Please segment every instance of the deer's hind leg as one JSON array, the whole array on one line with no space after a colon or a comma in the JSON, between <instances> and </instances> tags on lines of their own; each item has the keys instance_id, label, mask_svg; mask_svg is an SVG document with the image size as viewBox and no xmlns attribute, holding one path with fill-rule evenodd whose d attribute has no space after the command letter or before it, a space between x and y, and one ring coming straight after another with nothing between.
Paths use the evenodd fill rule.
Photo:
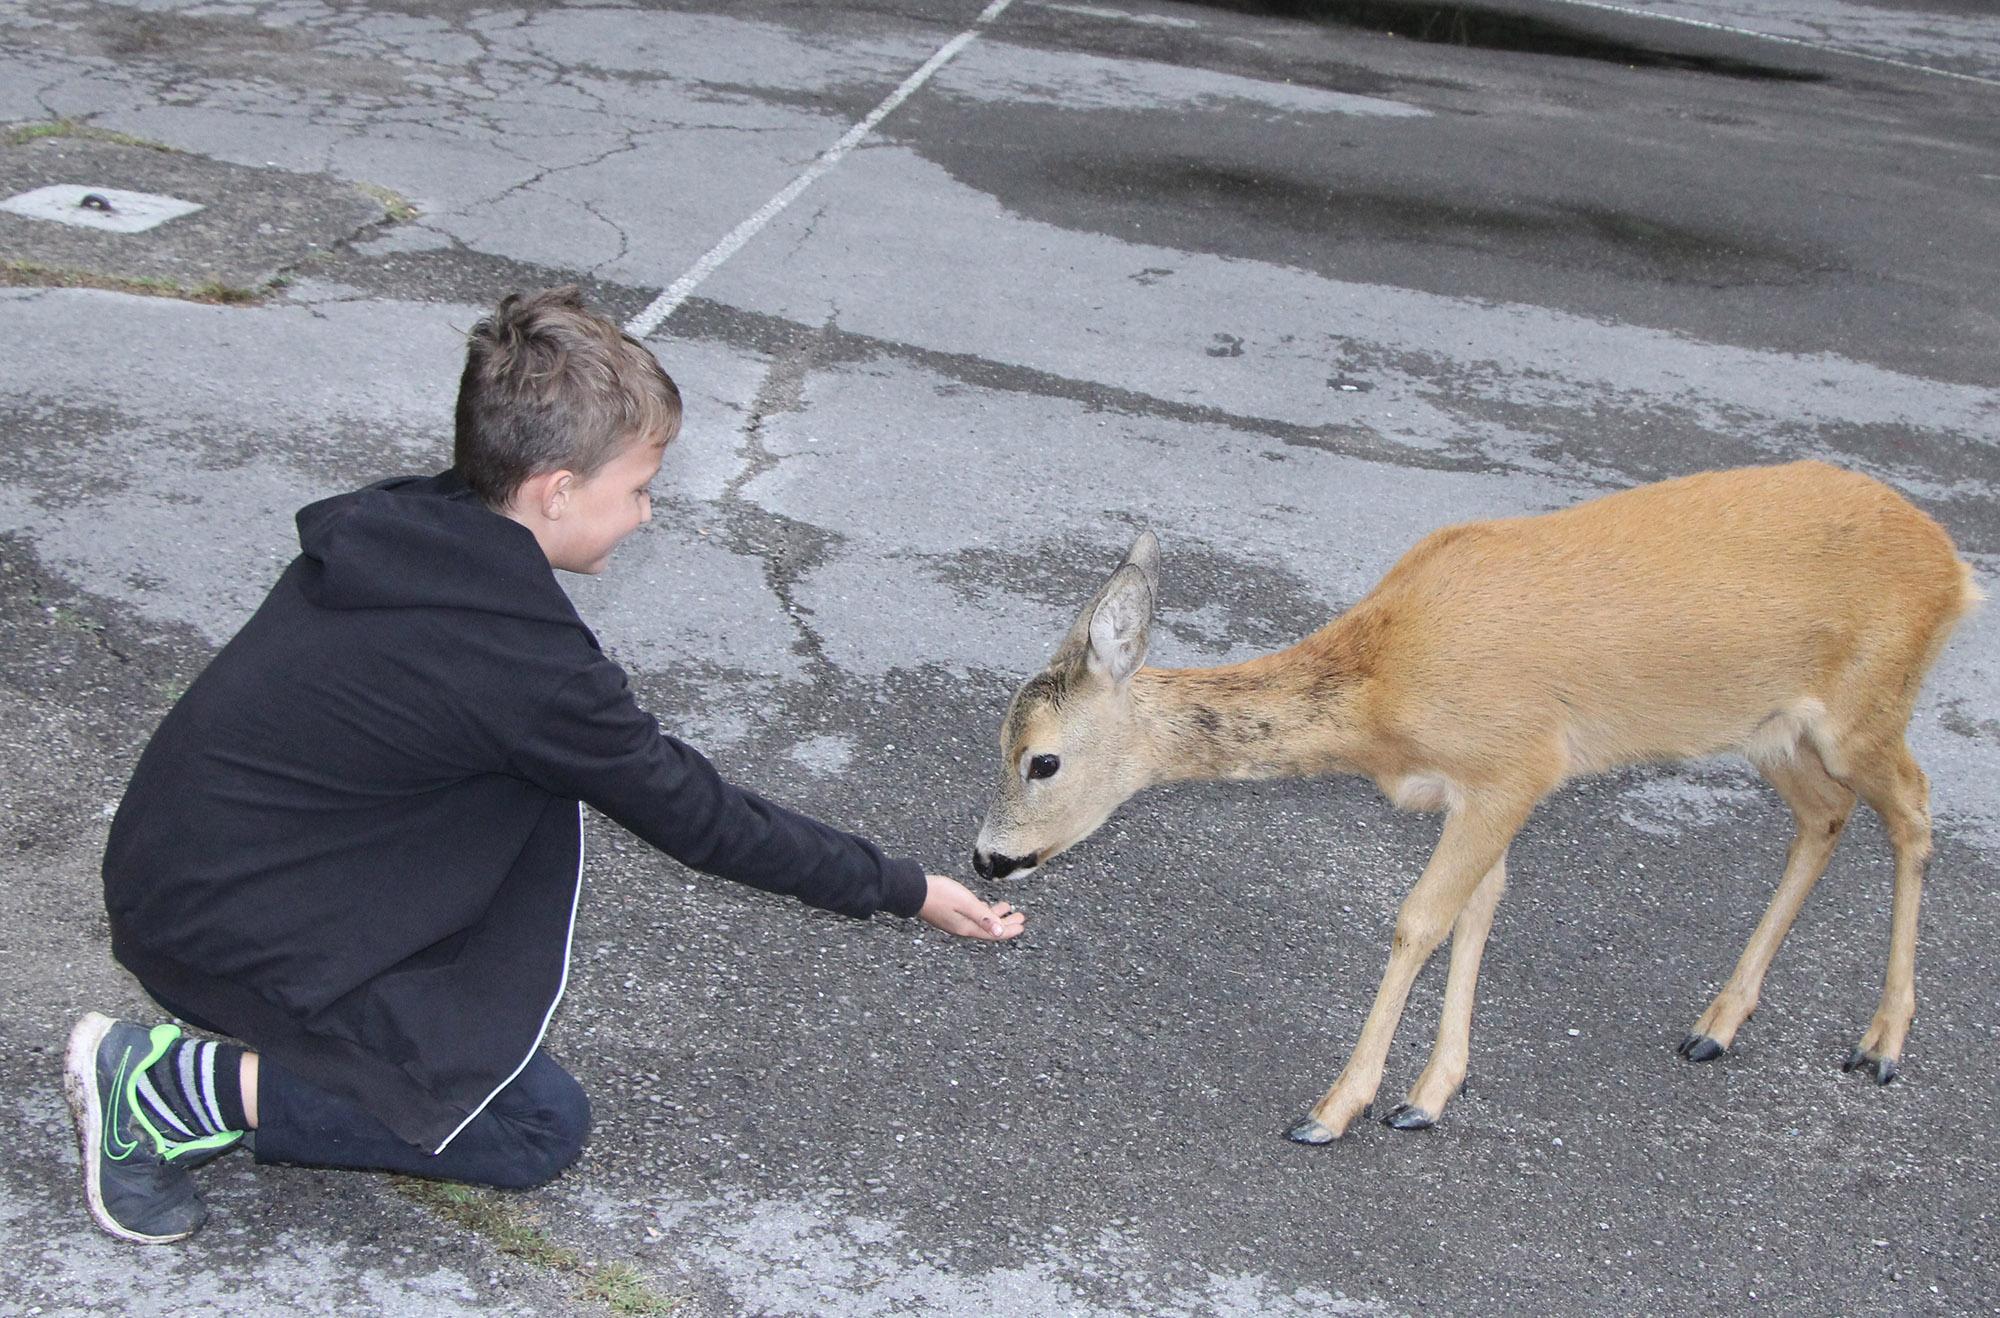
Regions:
<instances>
[{"instance_id":1,"label":"deer's hind leg","mask_svg":"<svg viewBox=\"0 0 2000 1318\"><path fill-rule=\"evenodd\" d=\"M1880 1085L1893 1080L1915 1011L1914 964L1919 907L1924 868L1931 852L1931 821L1927 781L1900 734L1872 754L1854 755L1851 779L1864 800L1881 816L1896 853L1890 947L1883 992L1869 1028L1847 1058L1842 1069L1871 1071Z\"/></svg>"},{"instance_id":2,"label":"deer's hind leg","mask_svg":"<svg viewBox=\"0 0 2000 1318\"><path fill-rule=\"evenodd\" d=\"M1403 1101L1387 1114L1384 1123L1398 1130L1426 1129L1435 1123L1445 1105L1463 1085L1469 1063L1469 1035L1480 963L1498 902L1506 890L1505 855L1480 882L1452 925L1449 969L1437 1036L1430 1061Z\"/></svg>"},{"instance_id":3,"label":"deer's hind leg","mask_svg":"<svg viewBox=\"0 0 2000 1318\"><path fill-rule=\"evenodd\" d=\"M1768 968L1813 887L1824 873L1857 797L1854 791L1831 777L1815 748L1802 739L1789 751L1759 755L1755 763L1792 809L1797 829L1776 892L1741 955L1732 975L1677 1048L1679 1054L1697 1063L1719 1057L1730 1047L1743 1023L1754 1013Z\"/></svg>"}]
</instances>

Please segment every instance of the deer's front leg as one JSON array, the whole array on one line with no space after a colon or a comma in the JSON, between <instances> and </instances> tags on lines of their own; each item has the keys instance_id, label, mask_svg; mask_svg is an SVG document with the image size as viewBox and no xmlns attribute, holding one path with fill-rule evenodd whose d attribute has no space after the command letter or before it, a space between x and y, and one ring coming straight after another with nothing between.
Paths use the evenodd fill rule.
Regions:
<instances>
[{"instance_id":1,"label":"deer's front leg","mask_svg":"<svg viewBox=\"0 0 2000 1318\"><path fill-rule=\"evenodd\" d=\"M1305 1119L1287 1133L1296 1143L1321 1144L1339 1138L1367 1109L1379 1086L1388 1048L1416 974L1449 931L1484 878L1499 864L1512 838L1533 807L1534 797L1501 803L1469 801L1447 814L1442 837L1421 878L1406 898L1399 913L1388 964L1369 1015L1343 1073Z\"/></svg>"}]
</instances>

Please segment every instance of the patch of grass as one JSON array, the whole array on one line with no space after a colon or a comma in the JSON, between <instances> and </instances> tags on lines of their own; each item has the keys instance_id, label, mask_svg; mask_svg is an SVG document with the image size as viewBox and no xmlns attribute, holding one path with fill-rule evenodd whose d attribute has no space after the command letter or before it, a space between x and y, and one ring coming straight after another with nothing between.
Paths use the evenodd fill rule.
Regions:
<instances>
[{"instance_id":1,"label":"patch of grass","mask_svg":"<svg viewBox=\"0 0 2000 1318\"><path fill-rule=\"evenodd\" d=\"M166 145L123 133L96 127L85 122L63 118L0 126L0 145L13 146L50 138L79 138L172 153L175 149Z\"/></svg>"},{"instance_id":2,"label":"patch of grass","mask_svg":"<svg viewBox=\"0 0 2000 1318\"><path fill-rule=\"evenodd\" d=\"M396 1177L399 1192L485 1240L495 1248L531 1266L560 1275L570 1283L581 1298L603 1303L615 1313L641 1318L670 1313L681 1305L682 1297L663 1296L648 1285L640 1271L626 1263L590 1263L575 1252L554 1242L526 1211L490 1191L448 1183Z\"/></svg>"},{"instance_id":3,"label":"patch of grass","mask_svg":"<svg viewBox=\"0 0 2000 1318\"><path fill-rule=\"evenodd\" d=\"M373 183L361 182L355 185L364 193L381 203L388 218L399 223L414 219L420 212L415 204L393 190Z\"/></svg>"},{"instance_id":4,"label":"patch of grass","mask_svg":"<svg viewBox=\"0 0 2000 1318\"><path fill-rule=\"evenodd\" d=\"M655 1315L668 1313L680 1306L683 1297L666 1297L651 1289L641 1272L629 1263L597 1264L579 1288L583 1296L605 1304L616 1313L631 1315Z\"/></svg>"},{"instance_id":5,"label":"patch of grass","mask_svg":"<svg viewBox=\"0 0 2000 1318\"><path fill-rule=\"evenodd\" d=\"M96 633L100 633L105 629L102 624L65 605L51 605L46 607L47 615L58 625L72 630Z\"/></svg>"},{"instance_id":6,"label":"patch of grass","mask_svg":"<svg viewBox=\"0 0 2000 1318\"><path fill-rule=\"evenodd\" d=\"M212 280L206 281L183 294L188 300L230 305L255 303L265 296L265 291L224 284Z\"/></svg>"},{"instance_id":7,"label":"patch of grass","mask_svg":"<svg viewBox=\"0 0 2000 1318\"><path fill-rule=\"evenodd\" d=\"M0 285L22 287L94 288L150 296L164 297L218 305L241 305L259 302L273 290L240 287L213 280L190 286L168 278L145 276L123 276L12 259L0 259Z\"/></svg>"}]
</instances>

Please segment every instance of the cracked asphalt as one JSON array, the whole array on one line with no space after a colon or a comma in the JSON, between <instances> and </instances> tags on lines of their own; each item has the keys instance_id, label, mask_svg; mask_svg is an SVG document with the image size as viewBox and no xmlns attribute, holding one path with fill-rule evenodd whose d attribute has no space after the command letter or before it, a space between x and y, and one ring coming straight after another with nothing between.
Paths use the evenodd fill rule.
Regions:
<instances>
[{"instance_id":1,"label":"cracked asphalt","mask_svg":"<svg viewBox=\"0 0 2000 1318\"><path fill-rule=\"evenodd\" d=\"M241 306L36 283L54 240L1 214L0 461L0 1073L12 1153L0 1178L1 1314L549 1314L602 1307L375 1177L219 1162L202 1174L213 1220L185 1247L137 1251L96 1233L83 1210L57 1064L77 1013L145 1009L108 954L96 872L109 816L145 737L293 555L296 507L382 476L443 466L463 330L506 291L576 280L607 314L639 320L692 279L648 336L689 403L652 524L572 595L662 721L752 786L966 878L1004 708L1141 526L1165 547L1158 662L1216 664L1288 643L1353 601L1422 533L1707 467L1815 455L1882 476L1943 521L1992 594L2000 575L2000 20L1988 0L1553 0L1176 3L1171 0L765 0L490 7L477 2L0 0L0 125L62 120L172 148L147 164L149 188L246 178L241 248L294 197L365 187L416 208L303 229L279 285ZM1373 994L1397 905L1437 832L1355 780L1176 786L1136 798L1094 839L1028 881L986 888L1031 913L1018 945L971 946L887 917L857 924L706 879L594 819L569 992L549 1039L593 1094L598 1131L578 1168L507 1205L587 1260L628 1265L685 1314L1167 1314L1998 1312L2000 621L1991 608L1965 625L1931 677L1911 731L1938 820L1904 1078L1880 1090L1836 1069L1872 1012L1886 955L1890 859L1878 821L1861 814L1773 969L1759 1013L1726 1060L1692 1067L1672 1049L1726 975L1776 882L1791 825L1775 795L1736 761L1641 769L1567 786L1518 839L1480 986L1469 1088L1421 1135L1369 1125L1320 1150L1281 1137L1336 1073ZM1443 960L1418 981L1382 1093L1392 1103L1425 1059ZM116 159L78 135L0 147L0 180L75 168Z\"/></svg>"}]
</instances>

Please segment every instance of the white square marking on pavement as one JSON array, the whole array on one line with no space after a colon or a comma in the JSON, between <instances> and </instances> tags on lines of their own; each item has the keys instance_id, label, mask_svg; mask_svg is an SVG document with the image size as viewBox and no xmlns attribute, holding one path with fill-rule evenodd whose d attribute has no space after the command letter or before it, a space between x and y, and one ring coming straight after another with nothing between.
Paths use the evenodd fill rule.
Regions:
<instances>
[{"instance_id":1,"label":"white square marking on pavement","mask_svg":"<svg viewBox=\"0 0 2000 1318\"><path fill-rule=\"evenodd\" d=\"M45 187L0 200L0 209L29 218L119 233L136 233L202 209L202 205L169 196L87 186L65 184ZM95 198L105 205L85 204L85 198Z\"/></svg>"}]
</instances>

